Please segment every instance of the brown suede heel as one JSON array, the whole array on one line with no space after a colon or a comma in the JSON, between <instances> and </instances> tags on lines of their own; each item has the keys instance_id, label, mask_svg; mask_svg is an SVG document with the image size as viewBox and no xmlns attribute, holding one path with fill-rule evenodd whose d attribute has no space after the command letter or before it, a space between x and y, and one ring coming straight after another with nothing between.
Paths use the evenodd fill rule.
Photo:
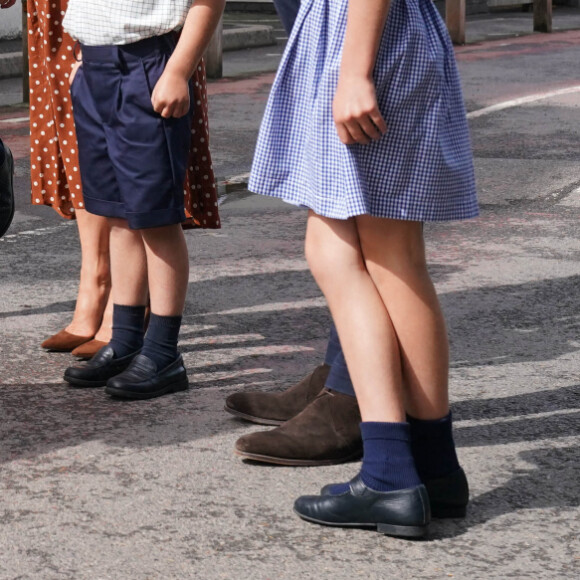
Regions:
<instances>
[{"instance_id":1,"label":"brown suede heel","mask_svg":"<svg viewBox=\"0 0 580 580\"><path fill-rule=\"evenodd\" d=\"M103 347L109 343L94 339L88 342L84 343L78 347L72 350L71 354L77 358L86 360L91 358Z\"/></svg>"},{"instance_id":2,"label":"brown suede heel","mask_svg":"<svg viewBox=\"0 0 580 580\"><path fill-rule=\"evenodd\" d=\"M280 425L295 416L307 407L323 389L330 370L329 365L321 365L295 385L282 392L261 392L239 393L232 394L226 399L225 410L233 415L251 422L266 425Z\"/></svg>"},{"instance_id":3,"label":"brown suede heel","mask_svg":"<svg viewBox=\"0 0 580 580\"><path fill-rule=\"evenodd\" d=\"M243 458L260 462L294 466L315 466L330 465L358 459L362 456L362 442L359 425L361 419L356 398L325 389L302 412L276 429L242 436L236 443L235 452Z\"/></svg>"},{"instance_id":4,"label":"brown suede heel","mask_svg":"<svg viewBox=\"0 0 580 580\"><path fill-rule=\"evenodd\" d=\"M42 348L50 351L61 352L69 352L83 344L93 339L93 336L84 337L72 334L63 329L54 335L45 340L41 345Z\"/></svg>"}]
</instances>

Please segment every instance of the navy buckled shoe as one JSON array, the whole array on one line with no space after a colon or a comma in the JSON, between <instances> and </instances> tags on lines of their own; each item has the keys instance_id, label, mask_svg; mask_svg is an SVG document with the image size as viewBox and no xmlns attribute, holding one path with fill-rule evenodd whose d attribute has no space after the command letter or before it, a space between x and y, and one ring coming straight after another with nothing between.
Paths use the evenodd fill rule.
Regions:
<instances>
[{"instance_id":1,"label":"navy buckled shoe","mask_svg":"<svg viewBox=\"0 0 580 580\"><path fill-rule=\"evenodd\" d=\"M419 538L426 535L431 517L429 500L425 486L421 485L416 487L388 492L378 492L367 487L359 475L350 482L348 491L337 495L303 496L298 498L294 505L294 511L303 519L310 522L331 526L372 528L383 534L400 537Z\"/></svg>"},{"instance_id":2,"label":"navy buckled shoe","mask_svg":"<svg viewBox=\"0 0 580 580\"><path fill-rule=\"evenodd\" d=\"M465 517L469 498L469 490L467 478L462 468L446 476L435 479L422 481L428 493L431 512L431 517L439 519L448 518L461 518ZM320 494L323 496L331 495L331 489L335 484L328 484L322 488Z\"/></svg>"}]
</instances>

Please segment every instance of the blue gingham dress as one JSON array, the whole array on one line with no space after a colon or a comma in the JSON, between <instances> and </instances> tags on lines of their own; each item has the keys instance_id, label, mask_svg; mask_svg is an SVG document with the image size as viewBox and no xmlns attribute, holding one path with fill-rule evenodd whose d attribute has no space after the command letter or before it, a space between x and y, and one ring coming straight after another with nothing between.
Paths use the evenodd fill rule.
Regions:
<instances>
[{"instance_id":1,"label":"blue gingham dress","mask_svg":"<svg viewBox=\"0 0 580 580\"><path fill-rule=\"evenodd\" d=\"M378 104L389 131L378 140L366 145L345 145L340 142L333 120L332 103L338 79L347 17L348 0L302 0L302 4L275 79L260 130L249 185L251 191L281 198L290 203L310 208L319 215L339 219L365 214L386 218L425 221L440 221L472 218L478 214L471 147L461 89L452 46L445 25L431 0L392 0L374 71Z\"/></svg>"}]
</instances>

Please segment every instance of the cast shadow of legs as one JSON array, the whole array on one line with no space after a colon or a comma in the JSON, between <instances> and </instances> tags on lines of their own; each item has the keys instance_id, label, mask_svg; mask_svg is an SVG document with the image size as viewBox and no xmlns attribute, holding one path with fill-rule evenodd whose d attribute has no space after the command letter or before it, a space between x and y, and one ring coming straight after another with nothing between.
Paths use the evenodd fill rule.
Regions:
<instances>
[{"instance_id":1,"label":"cast shadow of legs","mask_svg":"<svg viewBox=\"0 0 580 580\"><path fill-rule=\"evenodd\" d=\"M472 498L468 510L466 520L435 520L431 529L430 539L442 539L461 535L469 529L486 523L493 519L504 516L501 526L509 527L521 510L540 510L550 508L549 521L554 522L554 510L564 510L576 508L580 505L580 495L578 491L579 465L577 447L547 447L539 449L520 452L518 458L530 464L529 468L514 470L512 478L501 486ZM567 519L570 530L570 534L574 534L575 519L571 517ZM540 525L541 517L536 522ZM560 522L559 526L565 525Z\"/></svg>"}]
</instances>

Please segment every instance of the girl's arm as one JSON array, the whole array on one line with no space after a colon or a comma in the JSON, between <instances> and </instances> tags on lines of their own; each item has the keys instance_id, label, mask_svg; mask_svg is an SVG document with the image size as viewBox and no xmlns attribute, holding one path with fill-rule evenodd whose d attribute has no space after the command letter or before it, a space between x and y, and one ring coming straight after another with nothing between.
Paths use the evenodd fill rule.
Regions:
<instances>
[{"instance_id":1,"label":"girl's arm","mask_svg":"<svg viewBox=\"0 0 580 580\"><path fill-rule=\"evenodd\" d=\"M165 118L172 117L180 117L186 114L189 109L189 90L188 83L196 68L209 42L222 14L225 4L225 0L196 0L189 11L178 43L162 75L154 88L151 99L155 111Z\"/></svg>"},{"instance_id":2,"label":"girl's arm","mask_svg":"<svg viewBox=\"0 0 580 580\"><path fill-rule=\"evenodd\" d=\"M378 139L388 128L378 108L373 77L374 66L390 6L390 0L349 0L347 23L339 79L333 103L333 115L339 137L344 144L368 143L373 139Z\"/></svg>"}]
</instances>

